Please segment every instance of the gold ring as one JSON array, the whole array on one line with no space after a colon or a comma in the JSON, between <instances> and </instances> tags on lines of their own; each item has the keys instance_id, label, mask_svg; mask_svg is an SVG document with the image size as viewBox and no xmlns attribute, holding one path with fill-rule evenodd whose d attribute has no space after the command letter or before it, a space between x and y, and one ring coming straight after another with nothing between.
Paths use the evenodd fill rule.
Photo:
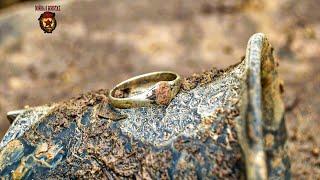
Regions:
<instances>
[{"instance_id":1,"label":"gold ring","mask_svg":"<svg viewBox=\"0 0 320 180\"><path fill-rule=\"evenodd\" d=\"M110 91L109 96L110 104L117 108L127 108L144 107L149 106L153 104L160 105L168 105L175 96L179 92L181 84L181 77L176 73L168 71L163 71L159 72L154 72L141 75L134 77L122 82L116 86Z\"/></svg>"}]
</instances>

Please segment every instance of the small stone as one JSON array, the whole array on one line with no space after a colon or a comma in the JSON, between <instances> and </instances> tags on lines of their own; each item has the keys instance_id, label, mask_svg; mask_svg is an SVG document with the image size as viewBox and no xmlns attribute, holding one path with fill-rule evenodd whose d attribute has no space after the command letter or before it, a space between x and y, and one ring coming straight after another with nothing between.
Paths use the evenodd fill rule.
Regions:
<instances>
[{"instance_id":1,"label":"small stone","mask_svg":"<svg viewBox=\"0 0 320 180\"><path fill-rule=\"evenodd\" d=\"M320 149L317 147L316 147L312 149L312 155L318 157L320 153Z\"/></svg>"},{"instance_id":2,"label":"small stone","mask_svg":"<svg viewBox=\"0 0 320 180\"><path fill-rule=\"evenodd\" d=\"M272 134L268 133L265 137L265 146L268 148L272 148L272 147L274 143L274 136Z\"/></svg>"}]
</instances>

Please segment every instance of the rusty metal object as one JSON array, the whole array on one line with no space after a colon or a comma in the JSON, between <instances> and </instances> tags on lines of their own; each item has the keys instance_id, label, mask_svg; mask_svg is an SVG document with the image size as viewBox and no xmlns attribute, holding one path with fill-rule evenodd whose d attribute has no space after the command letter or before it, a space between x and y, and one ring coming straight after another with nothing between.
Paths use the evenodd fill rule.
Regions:
<instances>
[{"instance_id":1,"label":"rusty metal object","mask_svg":"<svg viewBox=\"0 0 320 180\"><path fill-rule=\"evenodd\" d=\"M184 79L179 94L166 106L155 105L148 107L142 107L126 109L118 109L110 105L107 90L102 90L82 95L76 98L41 109L40 115L36 115L37 109L31 109L19 115L15 120L0 145L0 176L7 178L32 178L36 179L57 178L97 178L180 179L190 178L237 179L241 178L254 179L290 179L290 166L286 148L286 132L284 120L284 110L280 90L280 82L277 75L277 65L272 55L272 49L265 35L259 33L252 36L249 41L245 60L224 70L213 69Z\"/></svg>"}]
</instances>

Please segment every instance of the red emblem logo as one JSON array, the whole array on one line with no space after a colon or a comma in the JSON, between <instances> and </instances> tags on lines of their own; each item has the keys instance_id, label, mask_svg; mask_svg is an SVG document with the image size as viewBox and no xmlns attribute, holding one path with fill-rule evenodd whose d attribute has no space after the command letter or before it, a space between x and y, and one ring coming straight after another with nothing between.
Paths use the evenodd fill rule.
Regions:
<instances>
[{"instance_id":1,"label":"red emblem logo","mask_svg":"<svg viewBox=\"0 0 320 180\"><path fill-rule=\"evenodd\" d=\"M42 13L38 20L39 20L39 23L41 28L44 32L45 33L52 33L55 28L56 28L57 24L57 22L55 18L55 13L46 11L47 12Z\"/></svg>"}]
</instances>

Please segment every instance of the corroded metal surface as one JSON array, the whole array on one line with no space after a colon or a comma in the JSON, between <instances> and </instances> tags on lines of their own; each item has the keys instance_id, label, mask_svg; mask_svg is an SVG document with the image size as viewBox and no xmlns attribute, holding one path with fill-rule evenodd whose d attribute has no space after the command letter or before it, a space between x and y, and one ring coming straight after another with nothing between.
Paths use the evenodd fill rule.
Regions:
<instances>
[{"instance_id":1,"label":"corroded metal surface","mask_svg":"<svg viewBox=\"0 0 320 180\"><path fill-rule=\"evenodd\" d=\"M41 117L48 113L48 111L54 107L53 105L51 106L44 106L36 107L24 110L21 114L17 116L17 117L10 127L0 143L0 148L2 147L12 140L23 135L25 131L26 131L30 128L33 123L34 125L37 121L41 119Z\"/></svg>"},{"instance_id":2,"label":"corroded metal surface","mask_svg":"<svg viewBox=\"0 0 320 180\"><path fill-rule=\"evenodd\" d=\"M7 138L2 141L0 164L0 173L1 177L42 179L47 178L112 178L163 178L167 179L204 178L222 178L237 179L241 178L256 179L277 178L281 179L290 177L288 158L284 147L286 138L281 100L279 88L280 84L276 72L276 64L272 56L272 50L264 34L254 34L249 41L246 58L239 63L224 70L213 69L209 71L186 78L182 84L181 90L168 106L156 106L126 109L116 109L109 104L106 90L85 94L49 108L47 113L41 118L30 116L31 120L24 132L14 136L10 135L18 129L12 129L8 131ZM23 113L16 120L13 126L17 126L23 117L29 116Z\"/></svg>"}]
</instances>

